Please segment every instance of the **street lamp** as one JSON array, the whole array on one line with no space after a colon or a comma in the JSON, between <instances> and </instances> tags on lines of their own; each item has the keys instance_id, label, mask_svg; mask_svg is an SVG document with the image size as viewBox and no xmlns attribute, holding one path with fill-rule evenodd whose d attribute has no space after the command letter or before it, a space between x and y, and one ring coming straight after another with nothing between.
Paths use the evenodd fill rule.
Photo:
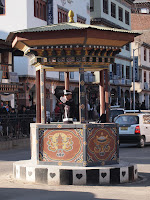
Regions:
<instances>
[{"instance_id":1,"label":"street lamp","mask_svg":"<svg viewBox=\"0 0 150 200\"><path fill-rule=\"evenodd\" d=\"M139 48L133 49L133 110L135 110L135 58L134 54L135 50L139 49L141 47L137 47Z\"/></svg>"}]
</instances>

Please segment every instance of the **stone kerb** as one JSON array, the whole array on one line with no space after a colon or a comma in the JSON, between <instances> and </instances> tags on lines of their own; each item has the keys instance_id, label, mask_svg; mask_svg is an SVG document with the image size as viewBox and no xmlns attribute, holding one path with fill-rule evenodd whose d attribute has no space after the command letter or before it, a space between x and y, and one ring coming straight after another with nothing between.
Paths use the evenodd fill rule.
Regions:
<instances>
[{"instance_id":1,"label":"stone kerb","mask_svg":"<svg viewBox=\"0 0 150 200\"><path fill-rule=\"evenodd\" d=\"M133 164L130 164L122 162L119 164L111 166L103 167L68 167L62 166L36 165L31 161L19 161L21 162L14 163L13 170L14 168L14 176L16 179L33 183L38 183L52 185L104 185L117 184L131 182L135 181L139 178L138 177L137 165Z\"/></svg>"}]
</instances>

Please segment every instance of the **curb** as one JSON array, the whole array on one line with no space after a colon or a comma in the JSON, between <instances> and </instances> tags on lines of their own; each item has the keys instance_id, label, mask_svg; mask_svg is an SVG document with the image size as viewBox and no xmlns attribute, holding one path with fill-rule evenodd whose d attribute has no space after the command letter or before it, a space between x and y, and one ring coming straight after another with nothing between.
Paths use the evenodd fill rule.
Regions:
<instances>
[{"instance_id":1,"label":"curb","mask_svg":"<svg viewBox=\"0 0 150 200\"><path fill-rule=\"evenodd\" d=\"M21 180L29 182L36 183L52 185L111 185L123 183L127 183L132 182L138 179L138 175L137 166L136 164L131 164L127 163L112 165L114 166L94 167L75 167L57 166L39 165L35 165L30 161L18 161L20 162L15 162L13 166L13 170L14 178L18 180Z\"/></svg>"}]
</instances>

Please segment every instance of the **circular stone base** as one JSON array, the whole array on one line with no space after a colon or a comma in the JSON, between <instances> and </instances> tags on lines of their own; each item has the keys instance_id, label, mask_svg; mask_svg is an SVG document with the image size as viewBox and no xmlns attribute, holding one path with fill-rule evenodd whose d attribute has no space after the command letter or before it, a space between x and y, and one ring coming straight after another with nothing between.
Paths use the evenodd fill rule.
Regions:
<instances>
[{"instance_id":1,"label":"circular stone base","mask_svg":"<svg viewBox=\"0 0 150 200\"><path fill-rule=\"evenodd\" d=\"M124 183L135 181L138 177L137 165L136 164L132 164L125 162L120 162L120 164L118 164L100 167L79 167L61 166L39 165L34 164L34 162L30 160L26 160L28 161L23 161L15 162L13 165L13 170L14 178L25 181L29 182L46 184L53 185L104 185Z\"/></svg>"}]
</instances>

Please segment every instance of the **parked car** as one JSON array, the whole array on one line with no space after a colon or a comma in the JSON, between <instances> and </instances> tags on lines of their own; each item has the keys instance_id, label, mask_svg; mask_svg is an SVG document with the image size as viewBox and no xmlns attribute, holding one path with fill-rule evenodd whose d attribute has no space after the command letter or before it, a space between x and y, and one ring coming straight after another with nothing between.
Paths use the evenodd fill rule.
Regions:
<instances>
[{"instance_id":1,"label":"parked car","mask_svg":"<svg viewBox=\"0 0 150 200\"><path fill-rule=\"evenodd\" d=\"M109 121L112 122L114 122L114 118L119 115L122 114L124 114L124 109L122 108L111 108L110 111L110 117Z\"/></svg>"},{"instance_id":2,"label":"parked car","mask_svg":"<svg viewBox=\"0 0 150 200\"><path fill-rule=\"evenodd\" d=\"M120 143L129 143L138 144L139 147L144 147L146 143L149 143L150 141L150 114L138 113L125 113L127 114L122 114L115 118L114 121L114 122L119 124L119 137Z\"/></svg>"}]
</instances>

